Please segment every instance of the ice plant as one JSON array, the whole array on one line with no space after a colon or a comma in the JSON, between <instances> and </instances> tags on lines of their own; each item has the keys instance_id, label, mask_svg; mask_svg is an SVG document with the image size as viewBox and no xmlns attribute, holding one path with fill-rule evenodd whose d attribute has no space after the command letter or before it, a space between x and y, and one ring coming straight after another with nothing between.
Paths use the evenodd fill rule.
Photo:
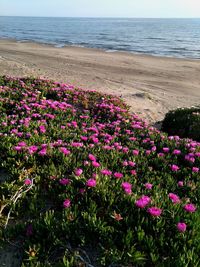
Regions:
<instances>
[{"instance_id":1,"label":"ice plant","mask_svg":"<svg viewBox=\"0 0 200 267\"><path fill-rule=\"evenodd\" d=\"M190 213L192 213L196 211L196 208L194 204L188 204L184 205L184 210Z\"/></svg>"},{"instance_id":2,"label":"ice plant","mask_svg":"<svg viewBox=\"0 0 200 267\"><path fill-rule=\"evenodd\" d=\"M135 202L135 205L139 208L145 208L151 201L150 197L146 196L143 196Z\"/></svg>"},{"instance_id":3,"label":"ice plant","mask_svg":"<svg viewBox=\"0 0 200 267\"><path fill-rule=\"evenodd\" d=\"M86 186L89 187L95 187L96 185L96 180L92 178L88 180L87 179Z\"/></svg>"},{"instance_id":4,"label":"ice plant","mask_svg":"<svg viewBox=\"0 0 200 267\"><path fill-rule=\"evenodd\" d=\"M71 202L70 199L65 199L63 203L63 207L65 208L69 208L71 206Z\"/></svg>"},{"instance_id":5,"label":"ice plant","mask_svg":"<svg viewBox=\"0 0 200 267\"><path fill-rule=\"evenodd\" d=\"M157 217L161 215L162 211L160 208L156 207L151 207L149 208L148 209L148 213L154 217Z\"/></svg>"},{"instance_id":6,"label":"ice plant","mask_svg":"<svg viewBox=\"0 0 200 267\"><path fill-rule=\"evenodd\" d=\"M28 178L24 180L24 184L27 186L31 185L32 184L32 180Z\"/></svg>"},{"instance_id":7,"label":"ice plant","mask_svg":"<svg viewBox=\"0 0 200 267\"><path fill-rule=\"evenodd\" d=\"M124 190L126 194L130 195L132 192L132 184L131 184L127 182L123 182L122 185L121 185Z\"/></svg>"},{"instance_id":8,"label":"ice plant","mask_svg":"<svg viewBox=\"0 0 200 267\"><path fill-rule=\"evenodd\" d=\"M123 174L118 172L115 172L114 175L115 178L120 179L123 177Z\"/></svg>"},{"instance_id":9,"label":"ice plant","mask_svg":"<svg viewBox=\"0 0 200 267\"><path fill-rule=\"evenodd\" d=\"M178 231L182 233L186 231L187 225L183 222L179 222L178 224L177 222L177 227Z\"/></svg>"},{"instance_id":10,"label":"ice plant","mask_svg":"<svg viewBox=\"0 0 200 267\"><path fill-rule=\"evenodd\" d=\"M171 200L174 204L179 203L180 203L180 199L179 196L173 193L169 193L168 195Z\"/></svg>"},{"instance_id":11,"label":"ice plant","mask_svg":"<svg viewBox=\"0 0 200 267\"><path fill-rule=\"evenodd\" d=\"M74 171L74 172L76 176L80 176L83 172L84 171L80 168L79 168Z\"/></svg>"},{"instance_id":12,"label":"ice plant","mask_svg":"<svg viewBox=\"0 0 200 267\"><path fill-rule=\"evenodd\" d=\"M33 260L35 265L51 265L52 251L57 251L59 247L66 247L66 240L76 248L82 248L83 244L95 243L100 252L99 259L107 267L113 263L135 266L157 266L164 260L164 265L183 266L187 264L195 267L199 258L198 246L199 234L197 205L200 201L199 190L200 182L198 178L200 163L200 143L189 139L182 139L177 136L169 136L150 126L136 114L131 114L122 100L114 95L103 95L95 91L84 90L65 83L54 82L44 79L27 78L23 79L7 77L0 77L0 160L1 164L0 173L8 172L9 179L1 181L1 192L2 200L1 215L4 226L3 232L9 241L17 240L19 236L24 240L23 247L27 252L36 245L37 257ZM58 265L72 260L70 250L63 259L58 253ZM33 225L34 232L29 239L26 233L27 225ZM28 257L24 252L23 265L27 265ZM185 237L177 233L183 233L189 228ZM6 223L12 218L15 224ZM75 264L79 264L78 256ZM151 217L161 217L153 220Z\"/></svg>"},{"instance_id":13,"label":"ice plant","mask_svg":"<svg viewBox=\"0 0 200 267\"><path fill-rule=\"evenodd\" d=\"M146 189L151 190L153 186L151 183L145 183L145 185L144 185Z\"/></svg>"}]
</instances>

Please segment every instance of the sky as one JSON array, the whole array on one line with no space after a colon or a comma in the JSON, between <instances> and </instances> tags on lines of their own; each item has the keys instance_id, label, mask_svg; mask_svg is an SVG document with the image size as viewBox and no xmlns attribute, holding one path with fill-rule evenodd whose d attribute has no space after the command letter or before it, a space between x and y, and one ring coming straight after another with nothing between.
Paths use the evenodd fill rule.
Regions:
<instances>
[{"instance_id":1,"label":"sky","mask_svg":"<svg viewBox=\"0 0 200 267\"><path fill-rule=\"evenodd\" d=\"M0 16L37 16L70 17L133 17L140 18L138 17L147 18L188 18L192 17L196 18L200 18L200 0L0 0Z\"/></svg>"}]
</instances>

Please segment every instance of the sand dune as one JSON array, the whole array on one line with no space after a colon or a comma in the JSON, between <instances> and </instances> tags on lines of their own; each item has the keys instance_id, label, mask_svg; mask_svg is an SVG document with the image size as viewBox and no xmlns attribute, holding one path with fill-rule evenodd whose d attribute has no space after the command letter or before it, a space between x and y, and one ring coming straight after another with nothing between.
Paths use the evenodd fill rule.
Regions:
<instances>
[{"instance_id":1,"label":"sand dune","mask_svg":"<svg viewBox=\"0 0 200 267\"><path fill-rule=\"evenodd\" d=\"M25 76L31 75L44 77L72 84L87 89L95 89L102 92L115 94L121 96L130 105L133 112L141 114L141 116L151 122L161 120L169 109L200 104L200 60L192 60L141 55L119 52L108 53L101 50L73 47L56 48L52 46L33 43L20 43L10 40L0 40L0 75Z\"/></svg>"}]
</instances>

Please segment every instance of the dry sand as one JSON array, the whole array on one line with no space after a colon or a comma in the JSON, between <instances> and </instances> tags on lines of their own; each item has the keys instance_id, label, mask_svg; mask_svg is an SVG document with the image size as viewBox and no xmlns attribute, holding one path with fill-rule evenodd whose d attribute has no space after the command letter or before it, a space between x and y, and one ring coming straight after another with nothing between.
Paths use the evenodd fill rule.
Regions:
<instances>
[{"instance_id":1,"label":"dry sand","mask_svg":"<svg viewBox=\"0 0 200 267\"><path fill-rule=\"evenodd\" d=\"M0 42L0 75L25 76L29 75L40 76L68 83L87 89L95 89L102 92L115 94L121 96L130 105L133 112L138 113L149 121L154 122L162 119L167 111L175 108L200 104L200 60L192 60L132 54L124 52L117 52L109 53L102 50L73 47L56 48L52 46L33 43L21 43L10 40L1 39Z\"/></svg>"}]
</instances>

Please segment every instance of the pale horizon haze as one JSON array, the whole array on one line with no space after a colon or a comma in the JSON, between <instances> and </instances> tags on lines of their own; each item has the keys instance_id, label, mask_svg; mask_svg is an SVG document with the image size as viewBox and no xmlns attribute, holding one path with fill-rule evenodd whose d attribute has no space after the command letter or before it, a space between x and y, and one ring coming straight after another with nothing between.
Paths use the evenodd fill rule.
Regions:
<instances>
[{"instance_id":1,"label":"pale horizon haze","mask_svg":"<svg viewBox=\"0 0 200 267\"><path fill-rule=\"evenodd\" d=\"M200 18L200 0L100 0L75 0L71 1L65 0L20 0L0 0L0 16L22 16L67 17L116 17L139 18Z\"/></svg>"}]
</instances>

